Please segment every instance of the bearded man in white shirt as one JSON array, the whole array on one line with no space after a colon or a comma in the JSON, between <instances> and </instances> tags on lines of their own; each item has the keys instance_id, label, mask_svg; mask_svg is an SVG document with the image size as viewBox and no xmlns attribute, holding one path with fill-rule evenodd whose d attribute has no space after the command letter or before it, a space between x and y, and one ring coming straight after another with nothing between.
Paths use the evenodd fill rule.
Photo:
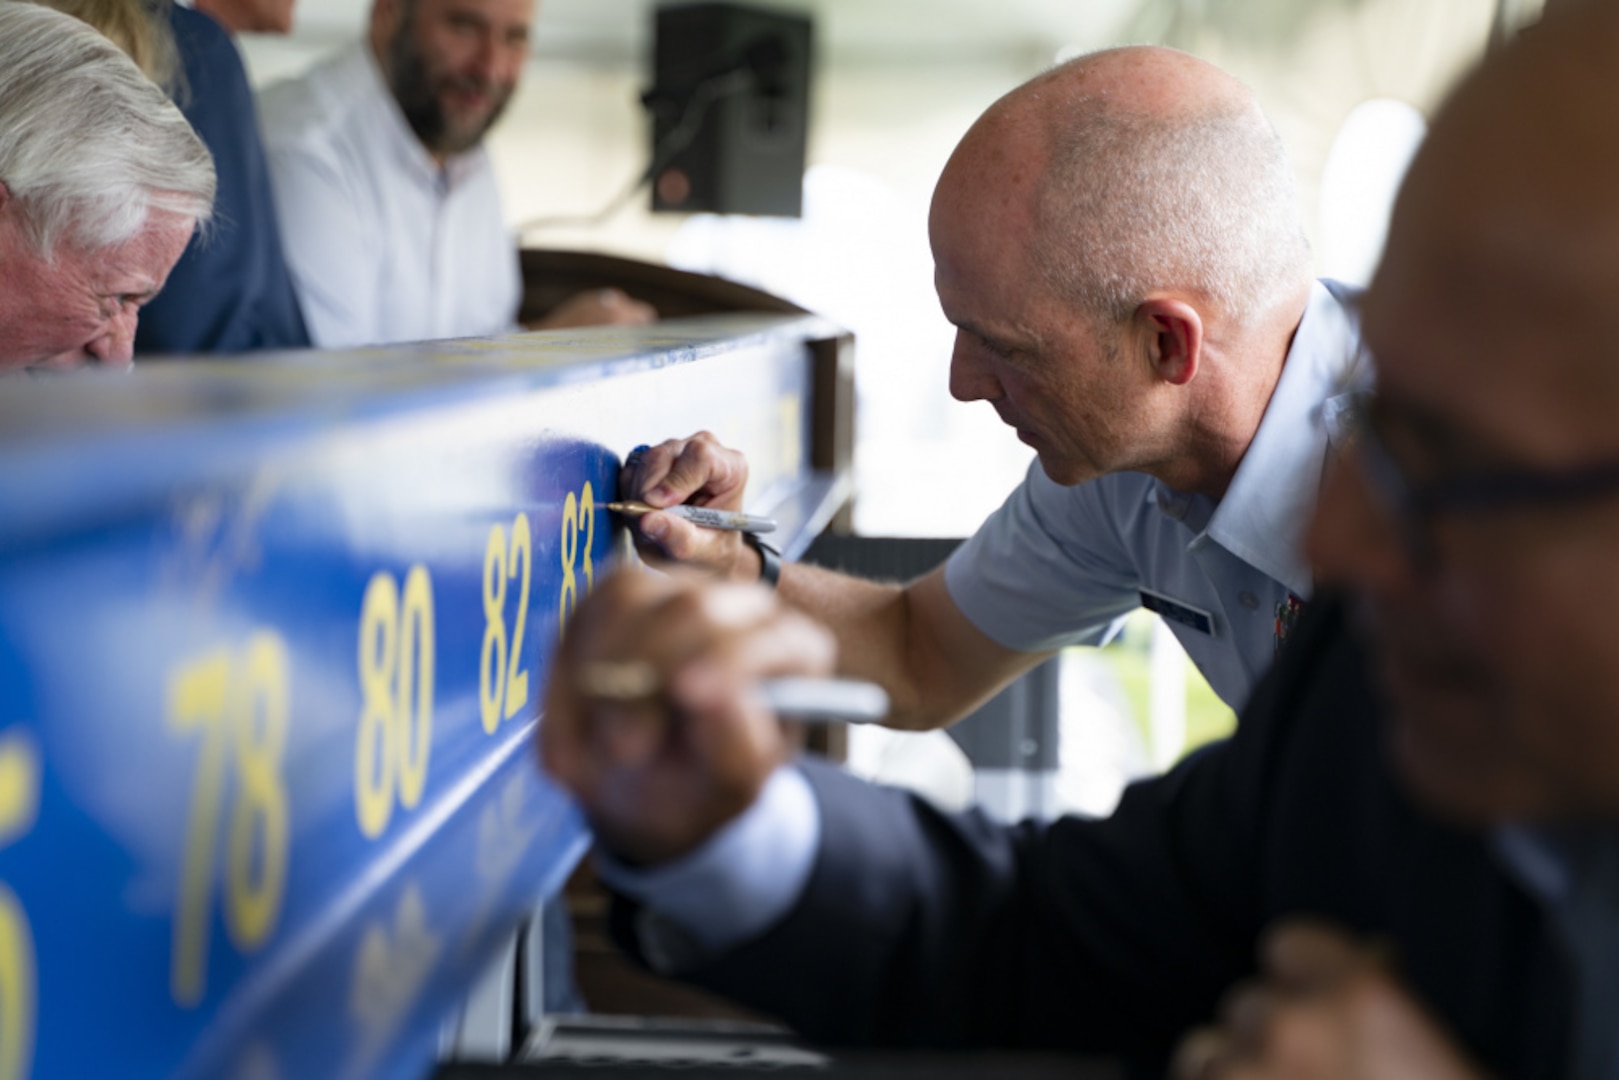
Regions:
<instances>
[{"instance_id":1,"label":"bearded man in white shirt","mask_svg":"<svg viewBox=\"0 0 1619 1080\"><path fill-rule=\"evenodd\" d=\"M375 0L367 39L297 78L270 88L261 99L266 142L288 261L314 345L330 348L499 333L514 329L523 290L516 249L503 218L494 172L483 139L511 100L527 57L534 0ZM562 305L543 326L650 321L651 309L613 290L584 294Z\"/></svg>"}]
</instances>

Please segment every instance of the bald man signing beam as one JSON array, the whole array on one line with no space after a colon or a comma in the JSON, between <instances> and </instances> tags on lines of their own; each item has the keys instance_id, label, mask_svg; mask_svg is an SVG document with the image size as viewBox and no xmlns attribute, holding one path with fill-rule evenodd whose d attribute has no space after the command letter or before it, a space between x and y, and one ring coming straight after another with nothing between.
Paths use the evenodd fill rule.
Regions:
<instances>
[{"instance_id":1,"label":"bald man signing beam","mask_svg":"<svg viewBox=\"0 0 1619 1080\"><path fill-rule=\"evenodd\" d=\"M1298 540L1354 396L1370 382L1345 286L1312 282L1290 166L1279 138L1244 86L1204 61L1162 48L1126 48L1082 57L1038 77L995 103L962 139L937 185L929 221L937 288L945 314L958 329L950 373L951 393L963 401L987 400L1040 459L1003 507L940 569L907 586L878 585L799 565L780 568L780 594L834 628L846 672L883 682L893 699L897 726L924 728L952 722L1062 645L1102 643L1137 606L1160 612L1219 695L1235 709L1243 706L1313 585ZM739 508L747 476L746 460L705 433L660 445L626 463L623 492L659 507L684 501ZM668 515L649 514L637 523L647 553L707 565L738 581L759 579L765 557L733 533L704 532Z\"/></svg>"},{"instance_id":2,"label":"bald man signing beam","mask_svg":"<svg viewBox=\"0 0 1619 1080\"><path fill-rule=\"evenodd\" d=\"M1307 543L1320 583L1343 590L1349 603L1316 600L1230 739L1129 790L1112 818L998 826L806 761L777 769L786 741L753 689L758 678L826 670L831 641L762 590L631 573L605 580L571 618L539 731L552 773L576 792L601 844L638 865L614 881L626 898L611 923L649 961L778 1016L823 1041L958 1047L1054 1047L1158 1059L1193 1025L1218 1024L1184 1046L1177 1075L1193 1080L1511 1077L1520 1080L1614 1080L1619 1071L1619 519L1619 128L1609 120L1619 92L1619 4L1550 5L1542 23L1493 55L1441 108L1401 190L1384 257L1364 303L1366 337L1379 359L1379 386L1357 438L1324 486ZM647 663L668 690L667 703L593 700L578 675L596 661ZM797 776L810 782L808 800L770 809Z\"/></svg>"}]
</instances>

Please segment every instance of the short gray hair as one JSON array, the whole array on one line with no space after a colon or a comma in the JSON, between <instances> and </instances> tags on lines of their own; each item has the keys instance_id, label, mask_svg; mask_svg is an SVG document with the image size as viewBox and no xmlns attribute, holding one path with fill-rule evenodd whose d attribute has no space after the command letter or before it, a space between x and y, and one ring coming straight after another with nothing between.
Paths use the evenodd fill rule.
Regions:
<instances>
[{"instance_id":1,"label":"short gray hair","mask_svg":"<svg viewBox=\"0 0 1619 1080\"><path fill-rule=\"evenodd\" d=\"M1186 288L1202 294L1222 312L1242 323L1248 314L1267 310L1309 274L1310 252L1302 228L1294 173L1278 133L1256 106L1225 100L1169 117L1149 115L1092 96L1077 102L1053 137L1051 169L1040 203L1036 265L1047 283L1090 313L1119 322L1127 321L1154 288Z\"/></svg>"},{"instance_id":2,"label":"short gray hair","mask_svg":"<svg viewBox=\"0 0 1619 1080\"><path fill-rule=\"evenodd\" d=\"M129 58L101 34L73 17L30 3L0 0L0 176L20 210L23 226L40 253L49 258L57 242L64 239L92 249L123 243L139 233L153 210L171 212L202 225L210 219L216 181L211 155L181 113Z\"/></svg>"}]
</instances>

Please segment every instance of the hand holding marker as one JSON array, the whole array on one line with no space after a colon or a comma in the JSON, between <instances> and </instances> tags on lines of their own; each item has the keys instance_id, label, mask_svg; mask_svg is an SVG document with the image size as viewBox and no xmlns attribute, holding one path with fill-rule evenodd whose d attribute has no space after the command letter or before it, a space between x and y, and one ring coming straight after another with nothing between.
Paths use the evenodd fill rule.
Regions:
<instances>
[{"instance_id":1,"label":"hand holding marker","mask_svg":"<svg viewBox=\"0 0 1619 1080\"><path fill-rule=\"evenodd\" d=\"M773 712L784 719L813 723L876 723L886 717L890 703L885 691L875 683L843 679L781 678L761 682L761 690ZM581 673L580 688L586 696L604 700L625 701L655 698L662 694L662 683L651 666L635 661L622 663L595 663ZM660 509L638 501L608 502L606 510L635 519L651 512L665 512L703 528L759 534L776 531L777 522L770 518L685 504ZM644 445L631 452L630 461L646 449Z\"/></svg>"},{"instance_id":2,"label":"hand holding marker","mask_svg":"<svg viewBox=\"0 0 1619 1080\"><path fill-rule=\"evenodd\" d=\"M627 517L638 518L650 513L662 512L708 529L759 534L774 532L778 524L772 519L739 512L685 504L661 508L652 506L644 502L627 500L606 503L607 510ZM641 455L650 448L645 444L634 448L625 460L625 469L637 468Z\"/></svg>"},{"instance_id":3,"label":"hand holding marker","mask_svg":"<svg viewBox=\"0 0 1619 1080\"><path fill-rule=\"evenodd\" d=\"M608 502L606 509L630 517L639 517L649 513L662 512L708 529L746 532L756 534L768 533L776 530L778 524L772 519L734 511L727 511L685 504L659 508L637 501Z\"/></svg>"}]
</instances>

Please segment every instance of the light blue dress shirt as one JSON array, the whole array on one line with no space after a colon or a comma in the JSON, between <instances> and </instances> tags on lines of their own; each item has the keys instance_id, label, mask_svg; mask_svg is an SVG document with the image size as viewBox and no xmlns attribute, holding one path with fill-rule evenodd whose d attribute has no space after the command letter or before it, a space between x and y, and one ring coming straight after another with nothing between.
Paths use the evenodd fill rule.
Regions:
<instances>
[{"instance_id":1,"label":"light blue dress shirt","mask_svg":"<svg viewBox=\"0 0 1619 1080\"><path fill-rule=\"evenodd\" d=\"M946 580L956 604L987 634L1009 648L1035 651L1106 640L1122 617L1141 605L1141 587L1213 616L1212 634L1169 623L1222 699L1239 709L1275 655L1275 605L1312 592L1300 544L1330 452L1347 436L1354 405L1371 387L1371 366L1361 347L1351 290L1337 283L1317 283L1258 431L1221 503L1178 493L1141 474L1116 474L1070 489L1053 484L1035 464L1023 485L947 565ZM658 970L677 971L701 955L722 952L763 934L791 911L808 881L820 846L820 810L804 776L788 765L775 773L755 804L688 858L650 871L638 871L599 857L600 876L610 887L644 904L638 932L645 956Z\"/></svg>"},{"instance_id":2,"label":"light blue dress shirt","mask_svg":"<svg viewBox=\"0 0 1619 1080\"><path fill-rule=\"evenodd\" d=\"M819 849L821 822L818 804L807 780L795 767L783 766L772 775L751 807L725 826L701 848L682 860L647 870L631 868L599 851L596 857L597 875L615 890L647 905L637 931L646 960L658 971L677 971L701 956L725 951L765 933L791 909L807 884Z\"/></svg>"},{"instance_id":3,"label":"light blue dress shirt","mask_svg":"<svg viewBox=\"0 0 1619 1080\"><path fill-rule=\"evenodd\" d=\"M946 564L946 582L956 606L986 635L1011 650L1045 653L1072 644L1101 645L1116 633L1124 617L1143 604L1142 590L1158 594L1158 603L1191 616L1187 621L1165 620L1217 694L1239 712L1275 656L1277 611L1292 595L1303 601L1312 593L1312 577L1302 553L1302 539L1328 459L1348 432L1354 405L1372 386L1371 364L1362 349L1352 290L1337 283L1316 283L1260 426L1221 502L1174 491L1145 473L1117 473L1072 488L1058 485L1034 462L1025 481Z\"/></svg>"}]
</instances>

